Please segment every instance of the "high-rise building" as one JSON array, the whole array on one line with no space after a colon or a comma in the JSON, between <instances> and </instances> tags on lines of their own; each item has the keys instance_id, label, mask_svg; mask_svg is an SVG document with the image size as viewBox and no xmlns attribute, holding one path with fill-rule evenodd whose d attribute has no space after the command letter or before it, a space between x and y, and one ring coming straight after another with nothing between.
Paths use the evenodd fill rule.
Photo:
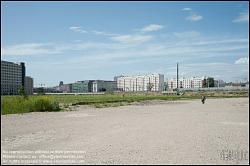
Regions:
<instances>
[{"instance_id":1,"label":"high-rise building","mask_svg":"<svg viewBox=\"0 0 250 166\"><path fill-rule=\"evenodd\" d=\"M25 85L24 83L25 87L24 85L25 93L28 95L32 95L33 93L33 78L32 78L29 76L25 76Z\"/></svg>"},{"instance_id":2,"label":"high-rise building","mask_svg":"<svg viewBox=\"0 0 250 166\"><path fill-rule=\"evenodd\" d=\"M16 95L19 93L19 89L22 87L25 87L25 65L23 62L17 63L9 62L5 61L1 61L1 95Z\"/></svg>"},{"instance_id":3,"label":"high-rise building","mask_svg":"<svg viewBox=\"0 0 250 166\"><path fill-rule=\"evenodd\" d=\"M164 75L160 74L150 74L148 75L143 75L125 76L116 76L115 79L117 83L117 86L118 90L123 91L163 91L164 87Z\"/></svg>"}]
</instances>

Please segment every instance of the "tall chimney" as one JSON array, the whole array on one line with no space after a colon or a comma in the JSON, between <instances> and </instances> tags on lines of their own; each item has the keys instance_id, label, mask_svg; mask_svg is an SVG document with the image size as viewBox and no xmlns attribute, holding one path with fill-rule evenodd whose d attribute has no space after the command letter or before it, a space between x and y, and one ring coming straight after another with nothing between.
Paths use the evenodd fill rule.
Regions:
<instances>
[{"instance_id":1,"label":"tall chimney","mask_svg":"<svg viewBox=\"0 0 250 166\"><path fill-rule=\"evenodd\" d=\"M177 64L177 90L179 86L178 84L179 80L179 76L178 65L178 61Z\"/></svg>"}]
</instances>

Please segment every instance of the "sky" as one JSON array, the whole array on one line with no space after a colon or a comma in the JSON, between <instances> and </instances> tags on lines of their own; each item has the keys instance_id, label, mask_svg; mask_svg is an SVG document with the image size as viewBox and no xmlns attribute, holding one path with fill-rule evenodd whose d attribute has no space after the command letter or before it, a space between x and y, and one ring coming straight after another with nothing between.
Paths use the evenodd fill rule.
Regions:
<instances>
[{"instance_id":1,"label":"sky","mask_svg":"<svg viewBox=\"0 0 250 166\"><path fill-rule=\"evenodd\" d=\"M81 80L96 79L113 80L114 76L159 73L164 75L165 80L176 78L176 63L179 62L180 77L209 76L226 81L245 81L249 79L249 5L247 1L211 2L160 2L90 2L21 2L1 1L1 60L16 62L26 62L26 74L34 78L34 87L43 84L47 86L57 86L59 82L70 83Z\"/></svg>"}]
</instances>

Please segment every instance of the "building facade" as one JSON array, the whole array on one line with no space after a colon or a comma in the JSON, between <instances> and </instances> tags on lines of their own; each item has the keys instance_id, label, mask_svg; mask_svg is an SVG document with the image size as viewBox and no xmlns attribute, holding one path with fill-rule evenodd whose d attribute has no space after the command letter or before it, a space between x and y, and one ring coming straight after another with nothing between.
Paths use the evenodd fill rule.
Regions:
<instances>
[{"instance_id":1,"label":"building facade","mask_svg":"<svg viewBox=\"0 0 250 166\"><path fill-rule=\"evenodd\" d=\"M26 94L28 95L32 95L33 93L33 78L32 78L29 76L25 76L25 84L24 89Z\"/></svg>"},{"instance_id":2,"label":"building facade","mask_svg":"<svg viewBox=\"0 0 250 166\"><path fill-rule=\"evenodd\" d=\"M120 91L136 91L134 92L141 91L163 91L164 87L164 75L160 74L150 74L148 75L144 75L126 76L117 76L114 78L117 84L117 89Z\"/></svg>"},{"instance_id":3,"label":"building facade","mask_svg":"<svg viewBox=\"0 0 250 166\"><path fill-rule=\"evenodd\" d=\"M178 82L178 88L203 88L204 86L204 79L206 79L206 77L204 76L202 77L198 77L184 78L180 78ZM168 80L168 87L169 89L173 89L177 88L177 79L173 78L175 79L172 79Z\"/></svg>"},{"instance_id":4,"label":"building facade","mask_svg":"<svg viewBox=\"0 0 250 166\"><path fill-rule=\"evenodd\" d=\"M89 92L89 81L78 81L74 83L72 83L72 93L85 93Z\"/></svg>"},{"instance_id":5,"label":"building facade","mask_svg":"<svg viewBox=\"0 0 250 166\"><path fill-rule=\"evenodd\" d=\"M17 63L9 62L5 61L1 61L1 95L17 95L19 94L19 90L21 87L25 87L25 65L23 62Z\"/></svg>"},{"instance_id":6,"label":"building facade","mask_svg":"<svg viewBox=\"0 0 250 166\"><path fill-rule=\"evenodd\" d=\"M214 80L214 87L225 87L225 82L222 80Z\"/></svg>"},{"instance_id":7,"label":"building facade","mask_svg":"<svg viewBox=\"0 0 250 166\"><path fill-rule=\"evenodd\" d=\"M58 91L65 93L69 93L72 92L72 84L63 84L58 87Z\"/></svg>"},{"instance_id":8,"label":"building facade","mask_svg":"<svg viewBox=\"0 0 250 166\"><path fill-rule=\"evenodd\" d=\"M97 80L93 80L89 82L89 92L110 92L115 91L117 90L117 86L115 81L98 80Z\"/></svg>"},{"instance_id":9,"label":"building facade","mask_svg":"<svg viewBox=\"0 0 250 166\"><path fill-rule=\"evenodd\" d=\"M71 92L74 93L78 93L97 92L111 92L116 90L117 88L116 83L115 81L97 80L86 80L84 81L77 81L76 83L72 83L71 86Z\"/></svg>"}]
</instances>

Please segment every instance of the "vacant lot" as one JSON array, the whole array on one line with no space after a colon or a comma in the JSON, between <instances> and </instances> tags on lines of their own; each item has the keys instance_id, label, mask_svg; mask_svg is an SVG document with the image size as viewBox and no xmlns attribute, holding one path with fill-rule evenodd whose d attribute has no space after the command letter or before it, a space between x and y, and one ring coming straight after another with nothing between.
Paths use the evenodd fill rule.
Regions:
<instances>
[{"instance_id":1,"label":"vacant lot","mask_svg":"<svg viewBox=\"0 0 250 166\"><path fill-rule=\"evenodd\" d=\"M127 106L104 108L96 108L88 106L77 106L77 111L67 112L36 112L19 115L1 115L1 164L8 164L14 163L16 158L10 158L20 151L24 151L22 157L25 158L25 154L29 151L33 152L39 150L45 151L44 153L59 151L79 151L81 158L72 160L70 161L77 161L81 164L249 164L249 98L227 98L223 99L208 99L204 105L198 100L158 101L145 101ZM26 162L32 162L40 157L39 165L44 163L46 155L42 156L40 152L33 155L33 160L27 158ZM55 160L51 157L46 160L59 164L60 162ZM60 160L63 164L65 160Z\"/></svg>"},{"instance_id":2,"label":"vacant lot","mask_svg":"<svg viewBox=\"0 0 250 166\"><path fill-rule=\"evenodd\" d=\"M162 93L152 92L128 93L130 92L122 93L109 93L101 95L67 95L57 94L59 95L33 95L25 98L22 96L1 96L1 115L22 113L33 112L51 112L64 111L71 110L71 105L93 105L98 108L105 107L112 107L126 105L135 102L150 100L164 100L168 101L179 100L196 99L200 99L202 95L204 95L210 98L219 98L242 97L249 97L248 91L236 91L232 92L212 91L204 92L200 91L198 92L187 92L181 96L171 96L163 95Z\"/></svg>"}]
</instances>

